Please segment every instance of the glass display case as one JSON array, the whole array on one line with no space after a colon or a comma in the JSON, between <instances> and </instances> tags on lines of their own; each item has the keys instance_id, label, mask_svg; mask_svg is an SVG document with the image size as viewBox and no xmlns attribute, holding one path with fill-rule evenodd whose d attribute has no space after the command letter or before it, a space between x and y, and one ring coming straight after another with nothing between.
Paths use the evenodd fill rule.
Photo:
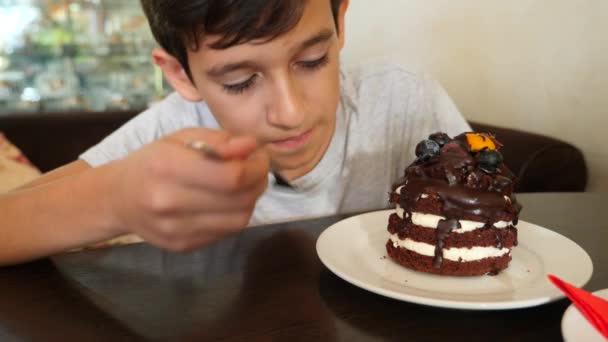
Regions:
<instances>
[{"instance_id":1,"label":"glass display case","mask_svg":"<svg viewBox=\"0 0 608 342\"><path fill-rule=\"evenodd\" d=\"M156 46L138 0L0 0L0 96L0 115L11 113L127 110L143 109L150 103L166 95L171 90L165 82L160 71L151 61L150 52Z\"/></svg>"}]
</instances>

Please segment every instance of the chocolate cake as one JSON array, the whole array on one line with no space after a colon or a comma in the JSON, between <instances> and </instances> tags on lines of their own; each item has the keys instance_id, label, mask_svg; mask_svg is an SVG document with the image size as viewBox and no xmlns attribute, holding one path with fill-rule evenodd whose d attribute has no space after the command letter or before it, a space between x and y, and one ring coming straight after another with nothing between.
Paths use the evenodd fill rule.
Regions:
<instances>
[{"instance_id":1,"label":"chocolate cake","mask_svg":"<svg viewBox=\"0 0 608 342\"><path fill-rule=\"evenodd\" d=\"M516 178L504 164L500 150L502 146L492 134L464 133L452 138L444 133L434 133L416 146L416 160L406 168L403 180L396 184L390 196L390 202L396 206L395 212L390 215L388 225L390 236L386 246L388 254L393 260L403 266L419 271L442 275L463 276L494 275L506 268L511 260L511 250L517 243L517 222L521 207L513 194Z\"/></svg>"}]
</instances>

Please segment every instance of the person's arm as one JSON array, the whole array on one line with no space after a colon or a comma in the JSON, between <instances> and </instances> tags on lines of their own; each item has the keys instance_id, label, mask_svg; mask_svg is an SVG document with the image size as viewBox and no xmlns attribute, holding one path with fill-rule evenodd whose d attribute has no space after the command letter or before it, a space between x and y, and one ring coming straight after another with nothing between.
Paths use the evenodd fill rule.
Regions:
<instances>
[{"instance_id":1,"label":"person's arm","mask_svg":"<svg viewBox=\"0 0 608 342\"><path fill-rule=\"evenodd\" d=\"M61 251L117 236L121 233L113 219L108 203L111 201L112 181L116 166L112 163L94 170L83 161L77 161L47 174L18 189L0 196L0 215L1 219L0 264L13 264L53 254Z\"/></svg>"},{"instance_id":2,"label":"person's arm","mask_svg":"<svg viewBox=\"0 0 608 342\"><path fill-rule=\"evenodd\" d=\"M123 159L117 160L96 168L90 168L84 161L78 161L52 172L25 186L0 196L0 265L20 263L129 233L135 233L154 245L171 250L184 251L199 247L246 227L257 199L266 187L269 160L265 153L256 150L255 138L233 138L222 132L199 129L186 129L144 147ZM215 146L224 159L220 161L204 157L197 151L186 147L183 143L192 140L205 141Z\"/></svg>"},{"instance_id":3,"label":"person's arm","mask_svg":"<svg viewBox=\"0 0 608 342\"><path fill-rule=\"evenodd\" d=\"M48 183L52 181L70 176L79 174L84 171L91 169L88 163L80 159L78 160L60 167L56 169L46 173L28 183L19 186L16 190L21 190L34 187L40 185Z\"/></svg>"}]
</instances>

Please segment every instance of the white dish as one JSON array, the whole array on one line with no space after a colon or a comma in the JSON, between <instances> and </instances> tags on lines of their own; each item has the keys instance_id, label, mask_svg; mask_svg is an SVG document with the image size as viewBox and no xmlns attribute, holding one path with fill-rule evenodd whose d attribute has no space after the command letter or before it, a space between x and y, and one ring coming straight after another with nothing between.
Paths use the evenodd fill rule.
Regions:
<instances>
[{"instance_id":1,"label":"white dish","mask_svg":"<svg viewBox=\"0 0 608 342\"><path fill-rule=\"evenodd\" d=\"M410 270L395 263L387 255L385 247L389 234L386 228L391 210L384 210L351 217L333 224L320 234L316 246L319 257L325 266L338 276L355 285L378 294L405 301L432 306L463 309L486 310L512 309L539 305L563 298L564 294L548 281L546 274L553 274L576 286L581 287L590 279L593 271L592 261L587 253L579 246L568 238L543 227L522 221L517 225L519 245L512 250L512 260L508 268L496 276L464 277L439 276Z\"/></svg>"},{"instance_id":2,"label":"white dish","mask_svg":"<svg viewBox=\"0 0 608 342\"><path fill-rule=\"evenodd\" d=\"M565 341L586 341L584 342L607 341L585 318L575 306L572 303L566 310L562 318L561 325L562 334ZM608 299L608 289L605 289L594 292L595 295L601 298Z\"/></svg>"}]
</instances>

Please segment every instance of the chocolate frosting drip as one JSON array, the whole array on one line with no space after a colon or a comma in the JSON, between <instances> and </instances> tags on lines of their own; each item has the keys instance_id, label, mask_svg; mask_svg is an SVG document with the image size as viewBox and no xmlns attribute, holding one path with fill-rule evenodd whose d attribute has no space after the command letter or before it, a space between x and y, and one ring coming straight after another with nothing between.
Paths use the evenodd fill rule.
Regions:
<instances>
[{"instance_id":1,"label":"chocolate frosting drip","mask_svg":"<svg viewBox=\"0 0 608 342\"><path fill-rule=\"evenodd\" d=\"M504 248L503 247L502 237L501 237L500 233L496 232L495 231L496 241L496 247L500 249Z\"/></svg>"},{"instance_id":2,"label":"chocolate frosting drip","mask_svg":"<svg viewBox=\"0 0 608 342\"><path fill-rule=\"evenodd\" d=\"M498 165L489 172L487 167L480 167L479 152L472 152L467 142L465 134L461 134L442 146L439 153L429 158L418 159L405 170L405 175L400 194L397 198L391 198L391 202L399 203L407 214L405 218L408 222L411 220L412 210L424 194L438 196L442 204L442 214L446 219L440 221L436 231L437 241L433 266L440 269L443 258L443 250L444 240L452 230L459 227L459 219L468 216L474 216L486 222L485 227L491 227L496 222L505 217L511 217L516 226L521 206L513 194L516 178L512 172L502 163ZM502 248L503 244L501 235L496 233L496 247ZM497 148L503 146L492 138Z\"/></svg>"},{"instance_id":3,"label":"chocolate frosting drip","mask_svg":"<svg viewBox=\"0 0 608 342\"><path fill-rule=\"evenodd\" d=\"M433 263L433 268L440 268L443 261L443 253L444 239L449 235L452 230L460 227L460 222L456 219L449 219L447 220L440 220L438 224L436 235L437 241L435 248Z\"/></svg>"},{"instance_id":4,"label":"chocolate frosting drip","mask_svg":"<svg viewBox=\"0 0 608 342\"><path fill-rule=\"evenodd\" d=\"M503 240L501 234L497 231L494 232L496 241L496 247L500 249L502 249L504 245L503 242ZM486 222L486 225L485 223L484 228L492 228L493 225L492 222Z\"/></svg>"},{"instance_id":5,"label":"chocolate frosting drip","mask_svg":"<svg viewBox=\"0 0 608 342\"><path fill-rule=\"evenodd\" d=\"M401 207L406 209L413 208L423 193L435 193L440 197L443 204L443 213L446 218L462 218L465 214L483 217L489 222L493 223L498 221L498 217L506 211L516 215L516 210L509 210L510 206L506 205L507 200L501 194L493 192L486 192L460 186L451 186L445 181L425 177L418 179L409 179L407 183L401 191L400 202Z\"/></svg>"}]
</instances>

